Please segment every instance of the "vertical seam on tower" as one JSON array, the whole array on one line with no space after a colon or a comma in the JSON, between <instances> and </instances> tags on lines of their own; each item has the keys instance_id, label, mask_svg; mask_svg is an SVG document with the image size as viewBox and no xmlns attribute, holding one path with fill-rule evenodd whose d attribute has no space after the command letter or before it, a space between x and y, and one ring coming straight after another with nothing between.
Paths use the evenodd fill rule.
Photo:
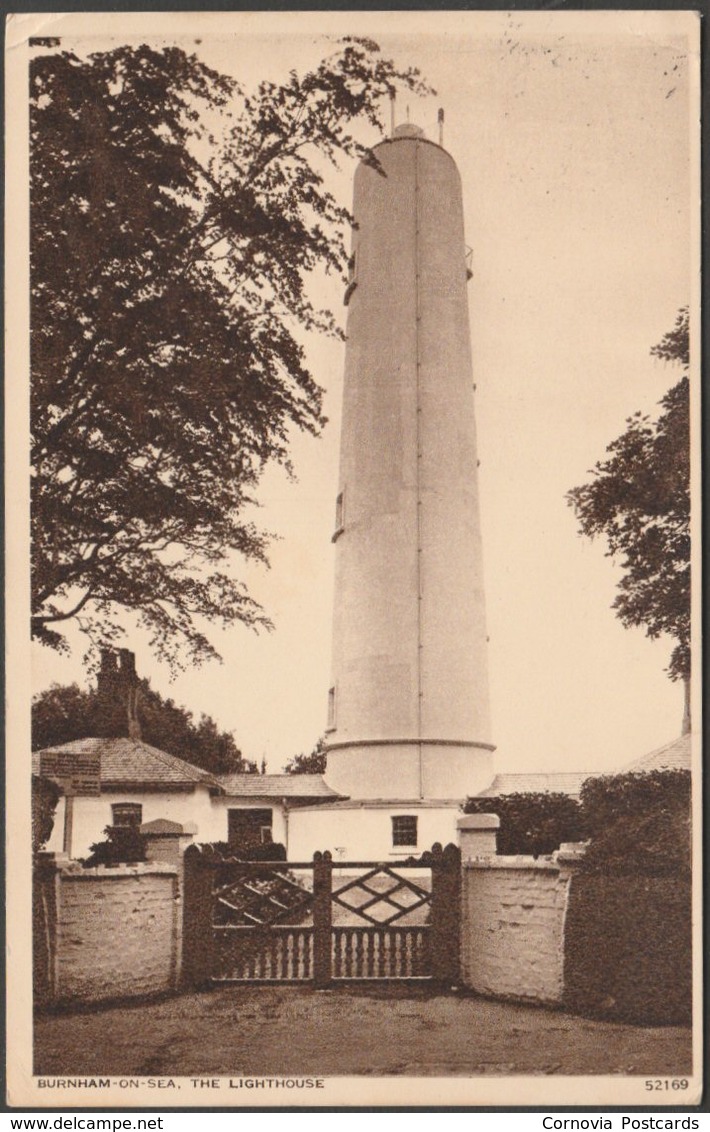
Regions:
<instances>
[{"instance_id":1,"label":"vertical seam on tower","mask_svg":"<svg viewBox=\"0 0 710 1132\"><path fill-rule=\"evenodd\" d=\"M416 374L416 519L417 541L417 714L419 794L423 799L422 734L422 705L423 691L422 668L422 604L423 600L422 581L421 469L422 449L421 411L420 348L420 320L421 316L420 301L420 220L419 211L420 207L418 166L419 144L415 140L414 167L415 219L415 352Z\"/></svg>"}]
</instances>

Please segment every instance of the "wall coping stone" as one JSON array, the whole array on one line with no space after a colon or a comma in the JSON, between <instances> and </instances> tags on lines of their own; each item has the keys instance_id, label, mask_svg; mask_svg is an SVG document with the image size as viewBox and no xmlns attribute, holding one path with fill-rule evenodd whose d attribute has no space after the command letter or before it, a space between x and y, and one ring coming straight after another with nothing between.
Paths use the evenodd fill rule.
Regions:
<instances>
[{"instance_id":1,"label":"wall coping stone","mask_svg":"<svg viewBox=\"0 0 710 1132\"><path fill-rule=\"evenodd\" d=\"M520 855L516 856L491 856L470 858L462 861L462 868L509 870L561 872L561 866L554 857L546 857L534 858L529 856Z\"/></svg>"},{"instance_id":2,"label":"wall coping stone","mask_svg":"<svg viewBox=\"0 0 710 1132\"><path fill-rule=\"evenodd\" d=\"M110 866L102 865L89 868L84 868L73 861L71 867L61 869L62 874L68 879L86 879L123 878L156 874L178 875L178 867L171 862L157 862L143 862L132 865L123 864Z\"/></svg>"}]
</instances>

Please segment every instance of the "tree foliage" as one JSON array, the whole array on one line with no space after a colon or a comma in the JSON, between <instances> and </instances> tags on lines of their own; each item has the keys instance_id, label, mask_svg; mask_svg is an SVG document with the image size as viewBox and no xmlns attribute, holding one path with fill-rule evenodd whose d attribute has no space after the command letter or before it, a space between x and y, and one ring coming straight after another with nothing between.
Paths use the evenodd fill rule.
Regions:
<instances>
[{"instance_id":1,"label":"tree foliage","mask_svg":"<svg viewBox=\"0 0 710 1132\"><path fill-rule=\"evenodd\" d=\"M243 758L231 734L219 730L214 720L203 714L197 722L189 711L154 691L145 679L139 682L138 713L143 741L214 774L256 772L256 764ZM34 697L32 705L32 741L33 751L59 745L83 738L106 734L104 705L95 689L83 690L76 684L64 687L54 683L50 688ZM125 730L113 729L112 734L125 736Z\"/></svg>"},{"instance_id":2,"label":"tree foliage","mask_svg":"<svg viewBox=\"0 0 710 1132\"><path fill-rule=\"evenodd\" d=\"M306 282L316 271L342 275L346 264L345 233L351 217L327 188L323 171L343 158L367 157L370 151L356 136L359 123L382 133L381 102L397 85L424 92L416 70L398 70L371 41L348 39L313 71L278 84L263 81L253 95L177 48L122 47L83 59L66 50L34 57L31 68L32 633L48 646L67 648L62 629L75 620L97 642L112 642L120 633L120 613L127 611L148 629L156 655L175 663L178 655L196 661L216 655L203 623L267 625L266 616L235 576L235 556L264 561L268 539L246 516L262 471L271 460L287 465L289 434L295 428L316 434L323 424L320 389L306 367L303 331L338 333L332 314L313 306Z\"/></svg>"},{"instance_id":3,"label":"tree foliage","mask_svg":"<svg viewBox=\"0 0 710 1132\"><path fill-rule=\"evenodd\" d=\"M623 572L613 606L624 626L644 626L648 636L655 639L666 633L676 640L668 670L671 679L688 678L690 671L690 472L689 449L689 321L687 308L679 312L675 326L651 352L654 356L684 368L684 376L660 399L661 412L654 420L640 412L628 419L626 431L606 448L610 456L592 469L593 480L570 491L567 497L580 523L580 533L590 537L602 535L607 539L609 557L620 558Z\"/></svg>"},{"instance_id":4,"label":"tree foliage","mask_svg":"<svg viewBox=\"0 0 710 1132\"><path fill-rule=\"evenodd\" d=\"M497 841L497 852L501 855L548 855L558 850L562 843L581 840L585 835L585 828L579 804L576 799L562 793L532 792L520 793L484 798L469 798L463 807L466 814L494 813L500 817L500 824Z\"/></svg>"},{"instance_id":5,"label":"tree foliage","mask_svg":"<svg viewBox=\"0 0 710 1132\"><path fill-rule=\"evenodd\" d=\"M97 734L97 697L95 692L81 688L76 683L65 686L54 683L49 688L33 697L31 713L32 739L32 750L36 751L93 736Z\"/></svg>"},{"instance_id":6,"label":"tree foliage","mask_svg":"<svg viewBox=\"0 0 710 1132\"><path fill-rule=\"evenodd\" d=\"M326 770L327 756L324 738L320 737L310 754L301 753L293 757L285 766L285 773L292 774L324 774Z\"/></svg>"},{"instance_id":7,"label":"tree foliage","mask_svg":"<svg viewBox=\"0 0 710 1132\"><path fill-rule=\"evenodd\" d=\"M582 788L581 801L590 839L582 864L585 871L608 875L689 875L691 863L690 811L691 797L691 773L685 770L666 770L647 773L631 773L587 779Z\"/></svg>"}]
</instances>

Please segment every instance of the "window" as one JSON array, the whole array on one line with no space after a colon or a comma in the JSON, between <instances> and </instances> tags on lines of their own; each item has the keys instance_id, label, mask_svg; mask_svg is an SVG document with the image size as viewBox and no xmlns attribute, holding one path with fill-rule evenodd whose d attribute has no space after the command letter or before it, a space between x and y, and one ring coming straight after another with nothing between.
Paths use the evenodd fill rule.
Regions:
<instances>
[{"instance_id":1,"label":"window","mask_svg":"<svg viewBox=\"0 0 710 1132\"><path fill-rule=\"evenodd\" d=\"M344 493L341 491L337 496L336 500L335 515L335 529L332 538L333 543L342 532L344 528Z\"/></svg>"},{"instance_id":2,"label":"window","mask_svg":"<svg viewBox=\"0 0 710 1132\"><path fill-rule=\"evenodd\" d=\"M417 846L417 816L392 816L392 842L393 846Z\"/></svg>"},{"instance_id":3,"label":"window","mask_svg":"<svg viewBox=\"0 0 710 1132\"><path fill-rule=\"evenodd\" d=\"M273 813L272 809L250 808L228 809L228 841L231 846L241 846L268 843L272 843L272 835Z\"/></svg>"},{"instance_id":4,"label":"window","mask_svg":"<svg viewBox=\"0 0 710 1132\"><path fill-rule=\"evenodd\" d=\"M112 815L112 825L115 827L139 827L142 823L142 805L137 803L120 803L111 805Z\"/></svg>"},{"instance_id":5,"label":"window","mask_svg":"<svg viewBox=\"0 0 710 1132\"><path fill-rule=\"evenodd\" d=\"M336 725L336 692L335 687L331 687L328 692L328 699L327 730L334 730Z\"/></svg>"}]
</instances>

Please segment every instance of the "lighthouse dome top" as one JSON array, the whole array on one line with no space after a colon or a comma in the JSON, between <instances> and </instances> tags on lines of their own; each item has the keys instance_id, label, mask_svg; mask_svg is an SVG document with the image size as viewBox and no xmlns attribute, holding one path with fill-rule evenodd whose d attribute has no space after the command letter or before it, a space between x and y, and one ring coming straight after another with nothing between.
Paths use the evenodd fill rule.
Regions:
<instances>
[{"instance_id":1,"label":"lighthouse dome top","mask_svg":"<svg viewBox=\"0 0 710 1132\"><path fill-rule=\"evenodd\" d=\"M420 127L411 123L403 123L395 128L393 132L393 138L426 138L424 130Z\"/></svg>"}]
</instances>

